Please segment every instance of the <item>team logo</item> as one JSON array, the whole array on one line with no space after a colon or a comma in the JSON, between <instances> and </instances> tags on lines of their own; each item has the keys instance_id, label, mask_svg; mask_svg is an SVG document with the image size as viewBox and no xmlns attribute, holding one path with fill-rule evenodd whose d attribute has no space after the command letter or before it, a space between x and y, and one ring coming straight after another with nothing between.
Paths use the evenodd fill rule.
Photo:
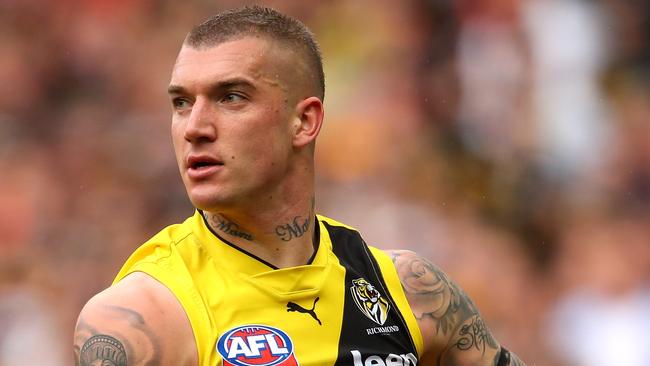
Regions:
<instances>
[{"instance_id":1,"label":"team logo","mask_svg":"<svg viewBox=\"0 0 650 366\"><path fill-rule=\"evenodd\" d=\"M230 330L221 336L217 342L216 348L222 357L224 366L299 366L293 352L293 343L287 334L281 330L270 326L258 325L244 325Z\"/></svg>"},{"instance_id":2,"label":"team logo","mask_svg":"<svg viewBox=\"0 0 650 366\"><path fill-rule=\"evenodd\" d=\"M359 309L370 319L380 325L383 325L387 318L390 307L388 302L375 288L375 287L363 278L352 280L353 285L350 289L354 300Z\"/></svg>"}]
</instances>

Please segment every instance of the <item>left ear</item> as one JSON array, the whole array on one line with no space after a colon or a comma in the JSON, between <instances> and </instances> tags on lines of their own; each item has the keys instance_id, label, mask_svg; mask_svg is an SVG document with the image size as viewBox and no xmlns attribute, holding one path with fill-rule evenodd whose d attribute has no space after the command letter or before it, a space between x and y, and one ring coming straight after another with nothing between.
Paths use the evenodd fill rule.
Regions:
<instances>
[{"instance_id":1,"label":"left ear","mask_svg":"<svg viewBox=\"0 0 650 366\"><path fill-rule=\"evenodd\" d=\"M300 101L296 106L296 115L293 127L293 137L292 141L294 147L303 147L315 140L322 126L324 115L324 110L322 101L318 98L313 96Z\"/></svg>"}]
</instances>

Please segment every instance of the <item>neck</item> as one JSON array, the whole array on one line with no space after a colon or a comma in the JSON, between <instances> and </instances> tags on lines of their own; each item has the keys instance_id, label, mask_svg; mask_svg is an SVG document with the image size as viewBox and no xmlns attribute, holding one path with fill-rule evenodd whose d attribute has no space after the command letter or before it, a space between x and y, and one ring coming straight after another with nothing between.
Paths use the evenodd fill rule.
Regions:
<instances>
[{"instance_id":1,"label":"neck","mask_svg":"<svg viewBox=\"0 0 650 366\"><path fill-rule=\"evenodd\" d=\"M272 210L267 207L258 207L250 212L237 212L231 211L225 212L213 211L204 213L207 222L214 232L234 245L279 268L291 267L307 264L314 253L315 211L315 202L312 191L311 194L299 199L294 200Z\"/></svg>"}]
</instances>

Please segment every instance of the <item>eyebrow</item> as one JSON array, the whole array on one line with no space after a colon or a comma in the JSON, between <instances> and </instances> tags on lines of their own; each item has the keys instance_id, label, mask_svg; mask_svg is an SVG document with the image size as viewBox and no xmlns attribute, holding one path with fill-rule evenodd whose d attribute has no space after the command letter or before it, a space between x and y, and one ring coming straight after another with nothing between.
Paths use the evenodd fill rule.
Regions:
<instances>
[{"instance_id":1,"label":"eyebrow","mask_svg":"<svg viewBox=\"0 0 650 366\"><path fill-rule=\"evenodd\" d=\"M220 81L209 85L208 90L212 93L223 90L226 90L235 87L244 87L251 88L255 86L248 80L244 78L233 78ZM168 94L172 95L179 94L189 94L187 89L180 85L170 84L167 90Z\"/></svg>"}]
</instances>

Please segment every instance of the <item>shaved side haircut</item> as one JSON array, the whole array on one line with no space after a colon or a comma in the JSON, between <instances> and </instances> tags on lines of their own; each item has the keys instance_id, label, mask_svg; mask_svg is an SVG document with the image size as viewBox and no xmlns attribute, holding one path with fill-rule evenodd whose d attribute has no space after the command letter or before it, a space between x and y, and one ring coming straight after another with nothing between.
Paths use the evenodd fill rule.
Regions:
<instances>
[{"instance_id":1,"label":"shaved side haircut","mask_svg":"<svg viewBox=\"0 0 650 366\"><path fill-rule=\"evenodd\" d=\"M309 72L314 80L314 91L317 97L324 101L325 83L321 52L312 32L300 21L280 13L272 8L257 6L249 6L219 13L211 17L191 30L185 39L184 44L196 48L215 46L224 42L235 40L249 36L263 36L279 42L287 46L297 54L303 56Z\"/></svg>"}]
</instances>

